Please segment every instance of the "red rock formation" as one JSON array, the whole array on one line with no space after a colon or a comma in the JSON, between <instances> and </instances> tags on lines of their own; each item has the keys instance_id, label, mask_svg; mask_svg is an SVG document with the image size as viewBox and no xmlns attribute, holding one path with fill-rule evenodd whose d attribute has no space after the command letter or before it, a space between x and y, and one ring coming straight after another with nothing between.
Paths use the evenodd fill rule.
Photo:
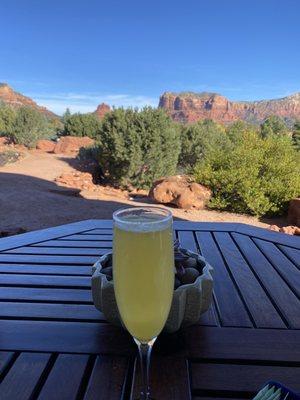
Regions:
<instances>
[{"instance_id":1,"label":"red rock formation","mask_svg":"<svg viewBox=\"0 0 300 400\"><path fill-rule=\"evenodd\" d=\"M65 136L60 138L60 139L56 144L53 151L57 154L69 154L78 153L79 149L82 147L86 147L90 146L94 144L94 140L88 137L79 137L69 136Z\"/></svg>"},{"instance_id":2,"label":"red rock formation","mask_svg":"<svg viewBox=\"0 0 300 400\"><path fill-rule=\"evenodd\" d=\"M23 95L14 91L8 84L4 83L0 83L0 101L2 101L7 104L15 108L17 108L23 106L28 106L34 108L49 117L55 118L59 118L56 115L46 108L41 106L40 106L30 98Z\"/></svg>"},{"instance_id":3,"label":"red rock formation","mask_svg":"<svg viewBox=\"0 0 300 400\"><path fill-rule=\"evenodd\" d=\"M104 103L101 103L97 108L95 112L94 113L101 119L103 118L105 114L111 111L111 110L110 106Z\"/></svg>"},{"instance_id":4,"label":"red rock formation","mask_svg":"<svg viewBox=\"0 0 300 400\"><path fill-rule=\"evenodd\" d=\"M239 120L255 123L263 121L267 117L271 115L276 115L290 119L300 119L300 93L279 99L248 102L236 102L230 101L225 97L215 93L179 93L179 94L167 92L160 96L159 107L164 108L175 121L188 123L207 118L212 119L218 122L227 124Z\"/></svg>"},{"instance_id":5,"label":"red rock formation","mask_svg":"<svg viewBox=\"0 0 300 400\"><path fill-rule=\"evenodd\" d=\"M43 139L40 140L39 139L36 145L36 149L40 150L44 152L53 152L55 148L56 144L54 141Z\"/></svg>"},{"instance_id":6,"label":"red rock formation","mask_svg":"<svg viewBox=\"0 0 300 400\"><path fill-rule=\"evenodd\" d=\"M277 225L272 225L268 227L270 228L269 229L276 232L279 232L291 235L295 235L299 236L300 234L300 227L289 225L291 226L287 226L279 228Z\"/></svg>"},{"instance_id":7,"label":"red rock formation","mask_svg":"<svg viewBox=\"0 0 300 400\"><path fill-rule=\"evenodd\" d=\"M168 204L170 203L175 205L179 208L186 209L204 209L206 204L211 197L211 191L204 186L194 182L189 177L182 175L177 175L160 179L155 182L149 192L149 197L159 203Z\"/></svg>"}]
</instances>

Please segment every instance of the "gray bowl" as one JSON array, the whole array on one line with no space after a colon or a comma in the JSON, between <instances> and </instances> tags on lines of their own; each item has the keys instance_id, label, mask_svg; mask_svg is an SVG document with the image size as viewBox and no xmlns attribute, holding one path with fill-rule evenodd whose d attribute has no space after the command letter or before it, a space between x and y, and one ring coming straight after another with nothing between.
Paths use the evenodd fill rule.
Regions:
<instances>
[{"instance_id":1,"label":"gray bowl","mask_svg":"<svg viewBox=\"0 0 300 400\"><path fill-rule=\"evenodd\" d=\"M212 273L213 269L206 261L203 257L198 254L185 249L184 251L188 256L195 259L197 263L196 267L201 273L193 283L181 285L174 291L171 309L166 323L164 329L167 332L174 332L178 330L182 327L190 326L198 322L201 315L208 310L212 299L213 282ZM100 258L93 266L92 284L92 296L95 307L102 312L108 321L117 326L123 326L119 314L114 291L113 280L108 280L107 277L101 270L112 264L112 253L107 253Z\"/></svg>"}]
</instances>

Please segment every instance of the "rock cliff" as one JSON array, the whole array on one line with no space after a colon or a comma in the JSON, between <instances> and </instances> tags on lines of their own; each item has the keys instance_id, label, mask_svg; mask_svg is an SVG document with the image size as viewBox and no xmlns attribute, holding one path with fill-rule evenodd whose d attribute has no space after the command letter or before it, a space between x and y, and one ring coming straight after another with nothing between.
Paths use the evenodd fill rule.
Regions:
<instances>
[{"instance_id":1,"label":"rock cliff","mask_svg":"<svg viewBox=\"0 0 300 400\"><path fill-rule=\"evenodd\" d=\"M1 101L13 107L17 108L23 106L29 106L36 109L37 110L49 117L53 118L57 118L57 116L52 112L45 107L40 106L30 98L23 95L19 93L14 91L8 84L4 83L0 83L0 103Z\"/></svg>"},{"instance_id":2,"label":"rock cliff","mask_svg":"<svg viewBox=\"0 0 300 400\"><path fill-rule=\"evenodd\" d=\"M218 122L226 124L239 120L243 120L252 123L258 123L262 121L267 117L271 115L277 115L289 120L300 119L300 92L280 99L256 101L251 102L245 101L234 102L221 95L214 93L193 93L189 92L177 93L166 92L160 98L159 103L159 107L164 108L175 121L188 123L207 118L212 119Z\"/></svg>"}]
</instances>

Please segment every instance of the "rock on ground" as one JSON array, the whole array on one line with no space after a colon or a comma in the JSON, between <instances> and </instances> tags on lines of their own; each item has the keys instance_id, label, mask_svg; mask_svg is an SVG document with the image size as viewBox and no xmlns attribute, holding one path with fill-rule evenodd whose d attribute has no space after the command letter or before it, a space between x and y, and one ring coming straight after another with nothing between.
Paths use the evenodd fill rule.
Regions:
<instances>
[{"instance_id":1,"label":"rock on ground","mask_svg":"<svg viewBox=\"0 0 300 400\"><path fill-rule=\"evenodd\" d=\"M283 233L291 235L300 235L300 227L294 226L285 226L280 228L279 226L275 225L270 225L269 229L274 231Z\"/></svg>"},{"instance_id":2,"label":"rock on ground","mask_svg":"<svg viewBox=\"0 0 300 400\"><path fill-rule=\"evenodd\" d=\"M177 175L160 179L155 182L154 183L148 195L157 202L165 204L173 204L182 209L203 209L208 201L211 197L211 191L204 186L192 181L189 177L182 175Z\"/></svg>"},{"instance_id":3,"label":"rock on ground","mask_svg":"<svg viewBox=\"0 0 300 400\"><path fill-rule=\"evenodd\" d=\"M86 147L90 146L94 144L94 140L88 137L81 137L67 136L63 136L65 137L61 137L57 144L56 144L54 149L54 153L59 154L70 154L77 153L81 147Z\"/></svg>"},{"instance_id":4,"label":"rock on ground","mask_svg":"<svg viewBox=\"0 0 300 400\"><path fill-rule=\"evenodd\" d=\"M46 152L53 152L55 148L56 144L56 143L50 140L42 139L38 141L36 147L37 149Z\"/></svg>"}]
</instances>

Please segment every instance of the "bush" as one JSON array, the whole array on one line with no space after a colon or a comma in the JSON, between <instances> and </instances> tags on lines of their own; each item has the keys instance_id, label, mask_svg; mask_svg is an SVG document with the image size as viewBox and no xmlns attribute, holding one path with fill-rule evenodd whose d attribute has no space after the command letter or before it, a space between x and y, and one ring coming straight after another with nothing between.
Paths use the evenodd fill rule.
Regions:
<instances>
[{"instance_id":1,"label":"bush","mask_svg":"<svg viewBox=\"0 0 300 400\"><path fill-rule=\"evenodd\" d=\"M260 216L267 214L280 214L285 211L288 201L300 194L300 170L299 155L293 147L290 138L282 136L273 136L263 139L257 134L253 132L243 132L241 136L241 140L234 144L230 151L222 149L211 151L207 156L205 160L197 165L194 172L197 181L211 188L213 195L210 206L217 209L221 209Z\"/></svg>"},{"instance_id":2,"label":"bush","mask_svg":"<svg viewBox=\"0 0 300 400\"><path fill-rule=\"evenodd\" d=\"M229 142L224 129L222 126L210 120L207 119L191 125L182 126L181 139L181 152L179 160L179 165L187 170L192 167L198 162L205 158L206 154L213 149L224 148L228 146Z\"/></svg>"},{"instance_id":3,"label":"bush","mask_svg":"<svg viewBox=\"0 0 300 400\"><path fill-rule=\"evenodd\" d=\"M179 130L162 109L145 108L141 111L129 109L115 109L104 117L98 139L99 143L97 146L97 156L103 177L112 183L124 187L150 188L154 180L166 175L174 174L176 170L180 148Z\"/></svg>"},{"instance_id":4,"label":"bush","mask_svg":"<svg viewBox=\"0 0 300 400\"><path fill-rule=\"evenodd\" d=\"M0 136L10 136L12 131L14 121L16 116L16 112L15 111L12 107L8 106L1 102L0 107Z\"/></svg>"},{"instance_id":5,"label":"bush","mask_svg":"<svg viewBox=\"0 0 300 400\"><path fill-rule=\"evenodd\" d=\"M297 121L294 126L294 128L292 136L293 145L295 146L296 150L300 151L300 121Z\"/></svg>"},{"instance_id":6,"label":"bush","mask_svg":"<svg viewBox=\"0 0 300 400\"><path fill-rule=\"evenodd\" d=\"M51 137L55 132L49 123L46 117L38 111L33 108L24 106L19 108L16 112L16 117L14 121L12 126L12 130L10 134L11 139L17 144L21 144L30 147L34 147L39 139Z\"/></svg>"},{"instance_id":7,"label":"bush","mask_svg":"<svg viewBox=\"0 0 300 400\"><path fill-rule=\"evenodd\" d=\"M275 115L267 118L264 121L261 125L261 135L264 139L272 135L279 135L284 136L289 135L289 130L283 119L280 117Z\"/></svg>"},{"instance_id":8,"label":"bush","mask_svg":"<svg viewBox=\"0 0 300 400\"><path fill-rule=\"evenodd\" d=\"M254 132L258 132L259 128L256 126L252 124L250 124L244 121L238 120L229 125L226 129L227 136L230 140L231 142L236 143L236 142L241 140L243 134L250 131Z\"/></svg>"},{"instance_id":9,"label":"bush","mask_svg":"<svg viewBox=\"0 0 300 400\"><path fill-rule=\"evenodd\" d=\"M101 128L101 122L97 116L91 113L85 114L78 113L71 115L67 111L63 117L64 125L64 135L76 136L80 137L87 136L91 138L96 138Z\"/></svg>"}]
</instances>

